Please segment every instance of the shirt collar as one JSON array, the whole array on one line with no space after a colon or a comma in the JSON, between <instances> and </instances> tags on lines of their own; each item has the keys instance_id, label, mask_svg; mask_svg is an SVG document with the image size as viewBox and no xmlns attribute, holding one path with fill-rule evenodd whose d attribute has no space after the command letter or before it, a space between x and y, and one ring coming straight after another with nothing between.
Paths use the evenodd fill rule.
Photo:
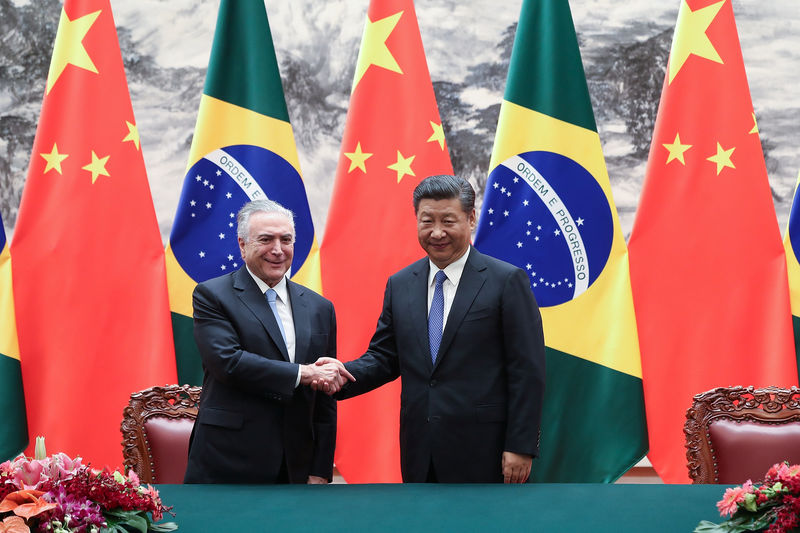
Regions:
<instances>
[{"instance_id":1,"label":"shirt collar","mask_svg":"<svg viewBox=\"0 0 800 533\"><path fill-rule=\"evenodd\" d=\"M270 288L275 290L279 299L284 303L288 303L288 294L287 279L285 274L275 286ZM245 266L248 272L257 285L262 294L265 294L269 288L268 284L261 279L252 272L246 264Z\"/></svg>"},{"instance_id":2,"label":"shirt collar","mask_svg":"<svg viewBox=\"0 0 800 533\"><path fill-rule=\"evenodd\" d=\"M466 262L471 250L471 246L469 246L466 252L458 259L448 265L443 269L448 280L453 283L453 285L457 286L464 269ZM435 274L440 270L429 258L429 286L433 285Z\"/></svg>"}]
</instances>

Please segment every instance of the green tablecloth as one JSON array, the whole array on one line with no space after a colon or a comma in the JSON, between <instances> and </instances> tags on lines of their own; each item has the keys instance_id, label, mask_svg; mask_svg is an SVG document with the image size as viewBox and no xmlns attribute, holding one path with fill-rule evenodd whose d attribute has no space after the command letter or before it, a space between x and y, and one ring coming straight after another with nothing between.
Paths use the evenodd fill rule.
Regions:
<instances>
[{"instance_id":1,"label":"green tablecloth","mask_svg":"<svg viewBox=\"0 0 800 533\"><path fill-rule=\"evenodd\" d=\"M712 485L567 484L495 485L426 485L375 484L370 485L278 486L186 485L158 485L164 504L173 506L180 532L265 532L368 531L413 533L419 531L452 532L535 532L656 533L691 532L701 519L718 521L715 503L722 497L725 487Z\"/></svg>"}]
</instances>

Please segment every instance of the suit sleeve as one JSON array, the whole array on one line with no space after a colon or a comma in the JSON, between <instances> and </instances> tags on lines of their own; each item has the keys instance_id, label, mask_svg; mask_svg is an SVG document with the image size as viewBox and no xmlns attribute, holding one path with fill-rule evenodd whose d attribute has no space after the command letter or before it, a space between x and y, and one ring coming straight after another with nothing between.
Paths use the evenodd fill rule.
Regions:
<instances>
[{"instance_id":1,"label":"suit sleeve","mask_svg":"<svg viewBox=\"0 0 800 533\"><path fill-rule=\"evenodd\" d=\"M313 422L315 434L315 447L314 456L310 473L316 476L332 480L337 426L337 415L336 400L332 397L321 392L315 392L315 398L314 417ZM337 330L335 312L332 304L330 304L330 325L327 350L324 356L336 358L336 348Z\"/></svg>"},{"instance_id":2,"label":"suit sleeve","mask_svg":"<svg viewBox=\"0 0 800 533\"><path fill-rule=\"evenodd\" d=\"M382 311L377 324L376 330L370 342L367 352L358 359L345 363L345 367L356 378L356 382L349 382L334 396L338 399L350 398L370 391L398 377L400 373L393 321L392 306L392 278L390 278L386 286Z\"/></svg>"},{"instance_id":3,"label":"suit sleeve","mask_svg":"<svg viewBox=\"0 0 800 533\"><path fill-rule=\"evenodd\" d=\"M539 433L545 384L545 347L541 315L529 285L527 277L523 271L516 269L506 281L502 297L502 321L505 363L508 379L508 406L505 451L538 456Z\"/></svg>"},{"instance_id":4,"label":"suit sleeve","mask_svg":"<svg viewBox=\"0 0 800 533\"><path fill-rule=\"evenodd\" d=\"M247 392L278 400L290 399L294 392L298 371L298 365L284 360L271 359L262 355L246 351L242 348L239 336L233 324L232 317L227 316L219 300L207 286L200 284L195 288L193 295L194 321L194 337L200 352L205 371L220 382Z\"/></svg>"}]
</instances>

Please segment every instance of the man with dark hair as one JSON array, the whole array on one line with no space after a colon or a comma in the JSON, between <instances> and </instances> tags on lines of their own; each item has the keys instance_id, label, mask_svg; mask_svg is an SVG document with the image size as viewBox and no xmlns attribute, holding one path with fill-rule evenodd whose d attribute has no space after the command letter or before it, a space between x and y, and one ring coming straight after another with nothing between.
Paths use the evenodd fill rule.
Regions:
<instances>
[{"instance_id":1,"label":"man with dark hair","mask_svg":"<svg viewBox=\"0 0 800 533\"><path fill-rule=\"evenodd\" d=\"M314 366L313 362L321 353L336 361L336 321L332 303L310 290L289 280L286 274L292 262L295 232L292 212L271 200L256 200L245 204L238 214L238 241L245 266L234 272L198 284L193 294L194 334L203 362L204 376L199 412L192 432L185 483L325 483L331 481L336 433L336 405L333 399L306 386L316 381L331 391L338 390L345 378L334 364Z\"/></svg>"},{"instance_id":2,"label":"man with dark hair","mask_svg":"<svg viewBox=\"0 0 800 533\"><path fill-rule=\"evenodd\" d=\"M525 272L512 265L477 252L469 243L476 222L474 190L466 180L453 176L432 176L423 180L414 191L413 202L417 220L419 243L428 255L388 278L382 312L366 354L343 365L357 380L346 384L336 396L340 400L364 393L402 376L400 424L401 468L404 482L488 483L493 482L521 483L529 480L532 458L538 454L538 438L545 379L545 357L541 317ZM317 363L342 363L324 358Z\"/></svg>"}]
</instances>

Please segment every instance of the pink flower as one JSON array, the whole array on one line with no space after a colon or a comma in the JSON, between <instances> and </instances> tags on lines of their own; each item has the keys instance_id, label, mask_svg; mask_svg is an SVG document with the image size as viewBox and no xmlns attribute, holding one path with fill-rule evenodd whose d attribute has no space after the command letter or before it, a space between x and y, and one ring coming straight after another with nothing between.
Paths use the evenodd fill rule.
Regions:
<instances>
[{"instance_id":1,"label":"pink flower","mask_svg":"<svg viewBox=\"0 0 800 533\"><path fill-rule=\"evenodd\" d=\"M14 473L14 480L18 486L24 489L36 489L42 477L44 466L41 461L25 461L18 465L17 469Z\"/></svg>"},{"instance_id":2,"label":"pink flower","mask_svg":"<svg viewBox=\"0 0 800 533\"><path fill-rule=\"evenodd\" d=\"M139 486L140 484L140 480L137 474L132 470L131 469L128 473L128 480L132 482L134 486Z\"/></svg>"},{"instance_id":3,"label":"pink flower","mask_svg":"<svg viewBox=\"0 0 800 533\"><path fill-rule=\"evenodd\" d=\"M793 465L789 466L786 462L774 466L778 468L776 468L776 477L781 481L785 482L797 476L800 471L800 465Z\"/></svg>"},{"instance_id":4,"label":"pink flower","mask_svg":"<svg viewBox=\"0 0 800 533\"><path fill-rule=\"evenodd\" d=\"M717 506L721 516L729 516L734 514L738 509L738 504L744 501L746 495L753 492L753 487L752 482L749 480L740 487L728 488L725 492L722 500L717 503Z\"/></svg>"}]
</instances>

